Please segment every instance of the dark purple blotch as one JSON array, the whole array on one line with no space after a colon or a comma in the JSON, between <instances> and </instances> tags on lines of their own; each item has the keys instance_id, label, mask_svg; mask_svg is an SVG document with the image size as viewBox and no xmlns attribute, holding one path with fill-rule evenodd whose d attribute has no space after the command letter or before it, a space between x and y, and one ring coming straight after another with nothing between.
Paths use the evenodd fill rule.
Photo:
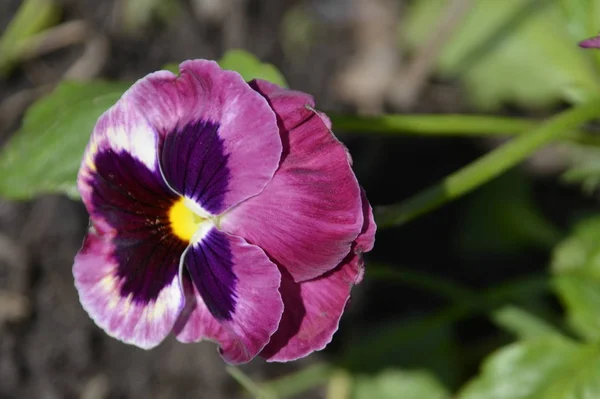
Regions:
<instances>
[{"instance_id":1,"label":"dark purple blotch","mask_svg":"<svg viewBox=\"0 0 600 399\"><path fill-rule=\"evenodd\" d=\"M115 248L113 255L118 265L117 276L121 281L120 296L126 297L132 294L134 302L146 304L155 300L165 286L171 283L178 273L180 257L188 244L172 234L168 217L168 210L178 198L166 185L159 173L151 171L140 161L132 157L128 152L100 151L95 158L97 172L89 181L92 191L93 212L106 220L116 231L116 236L113 241Z\"/></svg>"},{"instance_id":2,"label":"dark purple blotch","mask_svg":"<svg viewBox=\"0 0 600 399\"><path fill-rule=\"evenodd\" d=\"M235 292L237 278L233 271L233 261L229 242L225 233L213 228L208 233L201 242L189 248L185 261L191 279L212 315L219 320L230 320L234 313L237 300Z\"/></svg>"},{"instance_id":3,"label":"dark purple blotch","mask_svg":"<svg viewBox=\"0 0 600 399\"><path fill-rule=\"evenodd\" d=\"M162 144L161 161L162 169L166 180L176 191L196 201L204 209L214 214L218 214L224 211L223 206L224 201L230 179L230 172L227 164L229 156L225 152L224 143L218 134L219 124L208 121L199 121L184 126L167 135Z\"/></svg>"},{"instance_id":4,"label":"dark purple blotch","mask_svg":"<svg viewBox=\"0 0 600 399\"><path fill-rule=\"evenodd\" d=\"M168 216L170 208L180 198L172 189L196 201L205 209L214 213L221 212L230 177L223 141L218 135L218 125L210 122L198 122L179 129L164 139L159 156L161 163L164 179L158 170L153 171L127 152L101 151L95 157L96 173L88 180L92 190L93 212L104 219L116 231L114 257L118 265L117 276L121 282L120 295L125 298L132 294L134 302L146 304L156 300L164 287L172 282L178 273L180 258L188 244L173 234ZM201 242L190 248L186 257L186 263L191 279L214 317L221 320L231 319L237 305L235 290L237 279L233 271L233 259L227 236L213 228Z\"/></svg>"}]
</instances>

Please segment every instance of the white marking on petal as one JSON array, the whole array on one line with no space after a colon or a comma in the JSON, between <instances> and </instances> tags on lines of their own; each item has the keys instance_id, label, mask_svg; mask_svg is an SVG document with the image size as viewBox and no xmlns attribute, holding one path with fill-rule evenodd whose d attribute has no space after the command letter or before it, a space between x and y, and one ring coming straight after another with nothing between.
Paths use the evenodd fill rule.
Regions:
<instances>
[{"instance_id":1,"label":"white marking on petal","mask_svg":"<svg viewBox=\"0 0 600 399\"><path fill-rule=\"evenodd\" d=\"M156 158L157 154L156 147L157 149L157 134L147 125L145 126L138 126L135 131L130 133L130 137L132 153L136 157L154 171L157 160Z\"/></svg>"}]
</instances>

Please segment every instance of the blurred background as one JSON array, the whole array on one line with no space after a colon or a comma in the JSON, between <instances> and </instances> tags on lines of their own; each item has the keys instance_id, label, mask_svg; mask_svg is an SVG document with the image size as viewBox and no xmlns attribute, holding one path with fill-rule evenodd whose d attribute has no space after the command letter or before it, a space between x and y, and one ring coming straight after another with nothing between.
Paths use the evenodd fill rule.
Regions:
<instances>
[{"instance_id":1,"label":"blurred background","mask_svg":"<svg viewBox=\"0 0 600 399\"><path fill-rule=\"evenodd\" d=\"M574 40L564 38L578 27L561 20L554 1L282 0L35 0L26 18L17 16L23 0L0 0L0 148L21 125L25 109L64 79L83 81L102 79L133 81L170 63L196 58L218 59L229 49L242 48L279 68L291 88L314 94L318 108L328 113L372 115L383 113L441 114L463 113L542 118L584 98L587 81L598 82L587 56L581 56ZM256 382L275 380L297 398L399 398L403 396L376 396L378 380L388 374L417 381L434 379L444 386L435 392L454 391L477 373L483 357L513 339L483 314L495 307L513 302L552 321L562 314L558 302L545 292L515 297L471 313L451 306L452 291L458 286L481 291L519 278L534 287L548 269L551 249L574 220L598 210L595 183L584 172L558 178L571 164L575 148L553 146L538 153L524 165L455 202L406 225L378 232L375 250L367 256L366 280L354 289L352 302L331 345L324 351L290 364L268 364L259 359L239 368ZM71 273L72 260L87 229L87 215L82 204L57 194L30 201L0 200L0 398L245 398L244 391L229 374L212 343L181 345L171 338L152 351L143 351L110 338L97 328L80 306ZM502 143L504 138L450 137L356 133L339 129L335 132L350 149L357 175L374 206L395 203L414 194ZM7 49L18 33L31 39L17 51ZM19 33L8 28L19 18L29 21ZM592 188L584 193L580 186L566 183L584 181Z\"/></svg>"}]
</instances>

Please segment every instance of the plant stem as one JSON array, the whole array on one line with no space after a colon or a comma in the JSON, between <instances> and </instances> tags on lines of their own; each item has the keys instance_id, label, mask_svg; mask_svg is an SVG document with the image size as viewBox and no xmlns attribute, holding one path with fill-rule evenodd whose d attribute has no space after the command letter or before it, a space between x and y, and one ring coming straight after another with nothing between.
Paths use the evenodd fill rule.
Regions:
<instances>
[{"instance_id":1,"label":"plant stem","mask_svg":"<svg viewBox=\"0 0 600 399\"><path fill-rule=\"evenodd\" d=\"M264 389L255 382L238 368L233 366L227 366L226 370L231 376L234 379L249 393L256 399L273 399L278 397L267 390Z\"/></svg>"},{"instance_id":2,"label":"plant stem","mask_svg":"<svg viewBox=\"0 0 600 399\"><path fill-rule=\"evenodd\" d=\"M284 398L297 395L317 385L327 381L336 369L331 365L323 363L317 363L304 368L296 372L268 382L263 384L264 390L271 392L278 398Z\"/></svg>"},{"instance_id":3,"label":"plant stem","mask_svg":"<svg viewBox=\"0 0 600 399\"><path fill-rule=\"evenodd\" d=\"M529 119L495 116L452 114L424 114L412 115L394 114L374 116L343 115L329 114L330 118L335 129L353 133L370 132L384 134L396 135L400 134L407 135L430 135L435 136L446 135L455 136L472 135L476 136L504 134L508 135L521 133L538 125L537 121Z\"/></svg>"},{"instance_id":4,"label":"plant stem","mask_svg":"<svg viewBox=\"0 0 600 399\"><path fill-rule=\"evenodd\" d=\"M457 283L446 280L426 273L420 272L414 270L390 265L369 263L367 274L367 278L372 279L372 278L403 283L434 294L455 302L461 302L473 297L473 291Z\"/></svg>"},{"instance_id":5,"label":"plant stem","mask_svg":"<svg viewBox=\"0 0 600 399\"><path fill-rule=\"evenodd\" d=\"M373 116L341 115L329 114L335 130L350 133L367 133L396 136L400 135L409 136L429 136L438 137L442 136L457 137L508 136L520 135L540 125L541 121L532 119L497 116L456 114L429 114L407 115L396 114ZM573 131L563 138L569 141L587 145L600 146L600 139L583 131Z\"/></svg>"},{"instance_id":6,"label":"plant stem","mask_svg":"<svg viewBox=\"0 0 600 399\"><path fill-rule=\"evenodd\" d=\"M438 183L426 189L412 197L400 203L379 207L376 211L376 218L379 228L398 226L437 208L445 203L460 197L496 177L525 159L537 150L551 142L565 136L571 131L583 123L600 115L600 99L596 99L565 111L549 120L533 130L514 139L448 176Z\"/></svg>"}]
</instances>

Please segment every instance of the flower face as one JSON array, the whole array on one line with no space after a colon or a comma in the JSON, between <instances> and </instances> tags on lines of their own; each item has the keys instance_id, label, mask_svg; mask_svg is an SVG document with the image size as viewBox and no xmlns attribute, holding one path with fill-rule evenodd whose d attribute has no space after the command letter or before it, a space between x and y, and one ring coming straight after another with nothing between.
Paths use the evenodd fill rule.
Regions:
<instances>
[{"instance_id":1,"label":"flower face","mask_svg":"<svg viewBox=\"0 0 600 399\"><path fill-rule=\"evenodd\" d=\"M333 137L327 117L313 110L313 99L307 94L286 90L265 81L246 82L235 72L221 70L215 62L198 60L183 62L179 78L166 70L150 74L133 85L114 106L99 118L84 156L77 183L91 220L91 227L72 269L82 305L97 324L113 337L146 349L156 346L171 332L183 343L209 339L219 343L222 356L230 363L244 363L259 355L271 361L290 361L325 347L336 330L353 285L361 281L363 268L361 253L372 249L375 230L371 209L354 176L346 149Z\"/></svg>"}]
</instances>

